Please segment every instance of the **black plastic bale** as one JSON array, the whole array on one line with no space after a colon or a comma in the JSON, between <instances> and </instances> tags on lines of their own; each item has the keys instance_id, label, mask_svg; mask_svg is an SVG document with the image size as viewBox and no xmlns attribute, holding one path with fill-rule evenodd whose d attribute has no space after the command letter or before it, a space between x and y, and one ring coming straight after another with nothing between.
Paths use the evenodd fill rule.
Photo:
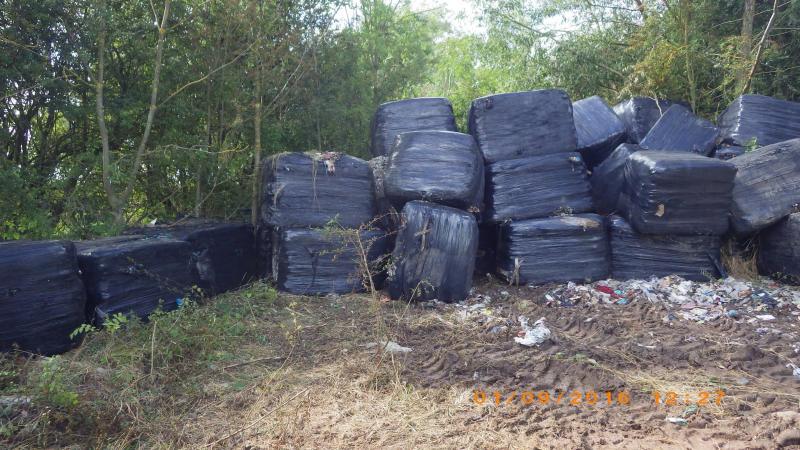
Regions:
<instances>
[{"instance_id":1,"label":"black plastic bale","mask_svg":"<svg viewBox=\"0 0 800 450\"><path fill-rule=\"evenodd\" d=\"M619 199L624 187L625 181L624 175L626 162L629 156L638 151L644 150L639 146L634 144L622 144L604 161L594 169L590 178L594 203L597 212L601 214L610 214L618 211L618 207Z\"/></svg>"},{"instance_id":2,"label":"black plastic bale","mask_svg":"<svg viewBox=\"0 0 800 450\"><path fill-rule=\"evenodd\" d=\"M738 157L730 161L738 170L733 193L732 226L738 236L747 236L775 223L784 217L798 210L800 203L800 138L787 141L770 145Z\"/></svg>"},{"instance_id":3,"label":"black plastic bale","mask_svg":"<svg viewBox=\"0 0 800 450\"><path fill-rule=\"evenodd\" d=\"M363 258L367 258L368 268L375 278L373 281L379 282L382 261L386 253L385 232L379 230L333 229L284 229L275 231L273 235L273 276L279 290L299 295L320 295L364 292L368 289L369 281L365 268Z\"/></svg>"},{"instance_id":4,"label":"black plastic bale","mask_svg":"<svg viewBox=\"0 0 800 450\"><path fill-rule=\"evenodd\" d=\"M192 247L192 258L191 262L193 283L210 295L215 295L235 289L258 277L258 258L256 248L256 237L251 225L244 223L236 223L197 220L178 225L134 228L131 232L151 237L165 237L189 242Z\"/></svg>"},{"instance_id":5,"label":"black plastic bale","mask_svg":"<svg viewBox=\"0 0 800 450\"><path fill-rule=\"evenodd\" d=\"M559 153L543 156L503 161L487 166L486 203L486 217L488 221L497 223L509 220L517 220L552 216L561 213L579 213L592 211L594 208L588 174L582 158L579 153Z\"/></svg>"},{"instance_id":6,"label":"black plastic bale","mask_svg":"<svg viewBox=\"0 0 800 450\"><path fill-rule=\"evenodd\" d=\"M718 128L711 122L697 117L688 109L680 105L672 105L656 123L640 143L642 147L651 150L666 150L690 152L709 157L715 148L719 132Z\"/></svg>"},{"instance_id":7,"label":"black plastic bale","mask_svg":"<svg viewBox=\"0 0 800 450\"><path fill-rule=\"evenodd\" d=\"M406 202L413 200L424 200L480 213L483 203L485 177L483 158L472 136L467 134L439 131L401 133L391 151L386 168L384 188L386 196L396 208L401 209Z\"/></svg>"},{"instance_id":8,"label":"black plastic bale","mask_svg":"<svg viewBox=\"0 0 800 450\"><path fill-rule=\"evenodd\" d=\"M727 145L720 145L716 150L714 154L715 158L723 160L730 160L737 157L744 155L747 151L746 147Z\"/></svg>"},{"instance_id":9,"label":"black plastic bale","mask_svg":"<svg viewBox=\"0 0 800 450\"><path fill-rule=\"evenodd\" d=\"M573 114L577 136L578 150L581 154L589 170L591 170L607 158L627 137L627 133L625 125L611 108L598 96L594 96L573 103Z\"/></svg>"},{"instance_id":10,"label":"black plastic bale","mask_svg":"<svg viewBox=\"0 0 800 450\"><path fill-rule=\"evenodd\" d=\"M555 89L548 89L486 96L472 101L469 113L469 130L476 140L487 164L506 160L538 156L561 152L574 152L577 148L577 139L573 117L572 104L566 92Z\"/></svg>"},{"instance_id":11,"label":"black plastic bale","mask_svg":"<svg viewBox=\"0 0 800 450\"><path fill-rule=\"evenodd\" d=\"M619 280L640 279L677 275L689 280L706 281L719 278L721 240L720 236L704 235L646 235L635 232L625 220L618 216L611 216L609 220L610 236L612 277Z\"/></svg>"},{"instance_id":12,"label":"black plastic bale","mask_svg":"<svg viewBox=\"0 0 800 450\"><path fill-rule=\"evenodd\" d=\"M475 271L477 275L483 275L495 273L496 269L498 229L498 225L489 223L479 224L479 242L476 259Z\"/></svg>"},{"instance_id":13,"label":"black plastic bale","mask_svg":"<svg viewBox=\"0 0 800 450\"><path fill-rule=\"evenodd\" d=\"M800 284L800 213L793 213L762 232L759 237L760 245L758 257L758 266L761 274L783 281L795 284Z\"/></svg>"},{"instance_id":14,"label":"black plastic bale","mask_svg":"<svg viewBox=\"0 0 800 450\"><path fill-rule=\"evenodd\" d=\"M269 225L263 224L258 224L256 231L257 263L256 263L258 278L263 279L271 279L272 275L272 236L273 230Z\"/></svg>"},{"instance_id":15,"label":"black plastic bale","mask_svg":"<svg viewBox=\"0 0 800 450\"><path fill-rule=\"evenodd\" d=\"M604 217L594 214L556 217L511 222L501 226L498 249L498 273L510 283L535 285L553 282L588 282L606 278L610 272L608 238Z\"/></svg>"},{"instance_id":16,"label":"black plastic bale","mask_svg":"<svg viewBox=\"0 0 800 450\"><path fill-rule=\"evenodd\" d=\"M646 97L633 97L614 106L613 109L622 122L625 124L629 143L637 144L643 140L655 123L659 120L663 113L673 105L679 103L668 100L656 100Z\"/></svg>"},{"instance_id":17,"label":"black plastic bale","mask_svg":"<svg viewBox=\"0 0 800 450\"><path fill-rule=\"evenodd\" d=\"M323 227L333 222L344 228L356 228L371 221L376 211L373 185L372 172L367 162L353 156L331 153L312 155L301 153L282 153L265 160L263 172L262 222L271 226L284 228L303 227Z\"/></svg>"},{"instance_id":18,"label":"black plastic bale","mask_svg":"<svg viewBox=\"0 0 800 450\"><path fill-rule=\"evenodd\" d=\"M406 204L402 211L403 224L399 231L392 256L392 265L389 269L388 291L391 297L408 301L437 299L444 302L462 301L467 297L471 288L478 246L479 234L477 222L471 214L454 208L421 201L413 201Z\"/></svg>"},{"instance_id":19,"label":"black plastic bale","mask_svg":"<svg viewBox=\"0 0 800 450\"><path fill-rule=\"evenodd\" d=\"M0 303L2 310L0 317L0 351L6 352L18 348L23 351L47 355L62 353L72 348L75 344L69 335L85 322L85 309L86 297L83 284L79 276L75 248L70 241L12 241L0 243Z\"/></svg>"},{"instance_id":20,"label":"black plastic bale","mask_svg":"<svg viewBox=\"0 0 800 450\"><path fill-rule=\"evenodd\" d=\"M685 152L657 151L639 151L628 157L625 169L625 183L619 203L619 210L637 232L648 234L703 234L722 235L728 230L734 180L736 168L732 163Z\"/></svg>"},{"instance_id":21,"label":"black plastic bale","mask_svg":"<svg viewBox=\"0 0 800 450\"><path fill-rule=\"evenodd\" d=\"M403 132L432 130L447 131L457 131L456 124L451 103L445 98L414 98L385 103L379 106L372 121L371 140L371 155L376 156L388 156L397 136Z\"/></svg>"},{"instance_id":22,"label":"black plastic bale","mask_svg":"<svg viewBox=\"0 0 800 450\"><path fill-rule=\"evenodd\" d=\"M721 138L724 143L741 146L765 146L800 137L800 103L782 100L760 95L743 95L736 99L718 118L718 123L721 130Z\"/></svg>"},{"instance_id":23,"label":"black plastic bale","mask_svg":"<svg viewBox=\"0 0 800 450\"><path fill-rule=\"evenodd\" d=\"M191 296L193 283L192 268L192 247L188 242L174 239L160 238L149 238L142 236L126 236L127 240L120 238L101 239L76 243L79 264L88 296L88 314L94 313L96 320L102 322L115 314L134 315L144 319L159 307L164 311L174 310Z\"/></svg>"}]
</instances>

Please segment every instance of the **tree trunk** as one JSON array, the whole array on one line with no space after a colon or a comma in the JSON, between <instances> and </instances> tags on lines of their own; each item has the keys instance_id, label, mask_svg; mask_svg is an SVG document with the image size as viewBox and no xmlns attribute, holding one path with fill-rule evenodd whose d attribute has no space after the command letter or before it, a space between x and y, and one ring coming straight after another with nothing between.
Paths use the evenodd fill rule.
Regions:
<instances>
[{"instance_id":1,"label":"tree trunk","mask_svg":"<svg viewBox=\"0 0 800 450\"><path fill-rule=\"evenodd\" d=\"M752 57L752 50L753 28L755 8L755 0L744 0L744 10L742 18L741 38L740 49L740 56L742 61L741 66L737 69L736 80L737 92L742 91L746 82L748 71L747 67Z\"/></svg>"},{"instance_id":2,"label":"tree trunk","mask_svg":"<svg viewBox=\"0 0 800 450\"><path fill-rule=\"evenodd\" d=\"M262 114L263 103L262 86L263 68L259 62L259 66L257 70L255 87L254 124L254 164L252 185L251 208L251 221L253 225L257 227L260 213L260 196L261 190L260 186L261 174L261 136Z\"/></svg>"}]
</instances>

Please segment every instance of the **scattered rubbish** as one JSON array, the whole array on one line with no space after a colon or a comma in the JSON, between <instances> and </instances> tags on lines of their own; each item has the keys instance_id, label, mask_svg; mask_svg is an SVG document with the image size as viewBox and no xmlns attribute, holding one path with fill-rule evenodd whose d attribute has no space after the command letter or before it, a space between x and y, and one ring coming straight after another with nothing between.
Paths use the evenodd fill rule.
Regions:
<instances>
[{"instance_id":1,"label":"scattered rubbish","mask_svg":"<svg viewBox=\"0 0 800 450\"><path fill-rule=\"evenodd\" d=\"M756 318L763 321L771 321L776 319L776 317L772 315L766 314L768 315L757 315Z\"/></svg>"},{"instance_id":2,"label":"scattered rubbish","mask_svg":"<svg viewBox=\"0 0 800 450\"><path fill-rule=\"evenodd\" d=\"M367 344L367 348L371 348L380 347L384 352L389 353L407 353L412 352L412 348L402 346L394 341L383 341L379 343L372 342L374 343Z\"/></svg>"},{"instance_id":3,"label":"scattered rubbish","mask_svg":"<svg viewBox=\"0 0 800 450\"><path fill-rule=\"evenodd\" d=\"M792 363L789 363L785 366L793 370L793 376L798 379L800 379L800 367L799 367Z\"/></svg>"},{"instance_id":4,"label":"scattered rubbish","mask_svg":"<svg viewBox=\"0 0 800 450\"><path fill-rule=\"evenodd\" d=\"M672 423L678 425L687 425L688 421L685 419L681 417L667 417L666 420L667 422Z\"/></svg>"},{"instance_id":5,"label":"scattered rubbish","mask_svg":"<svg viewBox=\"0 0 800 450\"><path fill-rule=\"evenodd\" d=\"M545 326L545 318L543 317L536 321L532 327L528 323L527 317L520 315L518 319L522 327L521 336L515 337L514 340L521 345L530 347L539 345L546 341L551 337L551 330Z\"/></svg>"}]
</instances>

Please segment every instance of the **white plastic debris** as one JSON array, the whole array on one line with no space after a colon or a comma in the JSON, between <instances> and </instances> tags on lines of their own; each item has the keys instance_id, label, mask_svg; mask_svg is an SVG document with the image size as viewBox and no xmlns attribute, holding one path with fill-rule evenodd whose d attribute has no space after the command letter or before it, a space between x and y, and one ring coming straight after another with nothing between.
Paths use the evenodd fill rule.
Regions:
<instances>
[{"instance_id":1,"label":"white plastic debris","mask_svg":"<svg viewBox=\"0 0 800 450\"><path fill-rule=\"evenodd\" d=\"M536 346L548 340L552 333L546 326L544 317L541 318L534 323L533 327L529 326L527 317L523 316L519 316L518 318L525 336L514 338L515 342L527 347Z\"/></svg>"},{"instance_id":2,"label":"white plastic debris","mask_svg":"<svg viewBox=\"0 0 800 450\"><path fill-rule=\"evenodd\" d=\"M793 369L793 376L798 379L800 379L800 367L797 367L795 364L789 363L785 366L792 369Z\"/></svg>"},{"instance_id":3,"label":"white plastic debris","mask_svg":"<svg viewBox=\"0 0 800 450\"><path fill-rule=\"evenodd\" d=\"M772 315L768 314L764 314L766 315L759 315L755 316L760 320L765 321L771 321L776 319L776 317Z\"/></svg>"},{"instance_id":4,"label":"white plastic debris","mask_svg":"<svg viewBox=\"0 0 800 450\"><path fill-rule=\"evenodd\" d=\"M384 352L389 353L408 353L412 351L412 348L402 346L397 343L393 341L383 341L379 344L374 342L367 344L367 348L374 348L378 346L382 347Z\"/></svg>"},{"instance_id":5,"label":"white plastic debris","mask_svg":"<svg viewBox=\"0 0 800 450\"><path fill-rule=\"evenodd\" d=\"M689 422L685 419L680 417L667 417L666 420L668 422L679 425L687 425L688 423Z\"/></svg>"}]
</instances>

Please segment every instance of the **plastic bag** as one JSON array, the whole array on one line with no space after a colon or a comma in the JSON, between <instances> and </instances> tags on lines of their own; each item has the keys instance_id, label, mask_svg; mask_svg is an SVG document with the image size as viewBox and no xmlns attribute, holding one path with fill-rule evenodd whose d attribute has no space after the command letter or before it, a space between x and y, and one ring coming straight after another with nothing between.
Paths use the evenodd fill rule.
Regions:
<instances>
[{"instance_id":1,"label":"plastic bag","mask_svg":"<svg viewBox=\"0 0 800 450\"><path fill-rule=\"evenodd\" d=\"M594 203L597 212L603 214L610 214L617 211L619 198L625 184L624 171L628 157L635 152L643 150L640 146L633 144L622 144L604 161L594 169L590 178Z\"/></svg>"},{"instance_id":2,"label":"plastic bag","mask_svg":"<svg viewBox=\"0 0 800 450\"><path fill-rule=\"evenodd\" d=\"M730 161L738 169L733 194L732 225L735 232L741 236L748 235L775 223L784 217L798 210L800 203L800 139L791 140L767 146L738 157Z\"/></svg>"},{"instance_id":3,"label":"plastic bag","mask_svg":"<svg viewBox=\"0 0 800 450\"><path fill-rule=\"evenodd\" d=\"M563 90L550 89L485 96L472 101L469 113L469 130L476 140L487 164L513 159L532 157L561 152L574 152L577 148L577 139L573 117L572 105L569 96Z\"/></svg>"},{"instance_id":4,"label":"plastic bag","mask_svg":"<svg viewBox=\"0 0 800 450\"><path fill-rule=\"evenodd\" d=\"M685 152L663 151L639 151L629 157L625 167L625 185L618 205L623 215L637 232L648 234L702 234L723 235L728 229L733 187L736 168L732 163Z\"/></svg>"},{"instance_id":5,"label":"plastic bag","mask_svg":"<svg viewBox=\"0 0 800 450\"><path fill-rule=\"evenodd\" d=\"M579 213L592 211L594 208L588 176L582 157L577 153L560 153L543 156L498 162L487 166L486 206L486 219L496 223L508 220L517 220L550 216L561 213Z\"/></svg>"},{"instance_id":6,"label":"plastic bag","mask_svg":"<svg viewBox=\"0 0 800 450\"><path fill-rule=\"evenodd\" d=\"M627 137L627 133L625 125L608 105L598 96L594 96L573 103L573 111L575 126L577 133L578 150L581 154L589 170L591 170L607 158Z\"/></svg>"},{"instance_id":7,"label":"plastic bag","mask_svg":"<svg viewBox=\"0 0 800 450\"><path fill-rule=\"evenodd\" d=\"M640 279L648 280L653 277L664 277L670 275L677 275L685 279L700 281L719 278L719 273L721 240L719 236L701 235L647 235L636 233L624 219L618 216L611 216L609 220L611 253L612 259L612 277L619 280Z\"/></svg>"},{"instance_id":8,"label":"plastic bag","mask_svg":"<svg viewBox=\"0 0 800 450\"><path fill-rule=\"evenodd\" d=\"M371 221L375 213L375 199L373 193L372 172L367 162L352 156L335 153L328 153L313 155L302 153L282 153L265 160L263 175L262 222L275 227L323 227L334 221L343 228L356 228Z\"/></svg>"},{"instance_id":9,"label":"plastic bag","mask_svg":"<svg viewBox=\"0 0 800 450\"><path fill-rule=\"evenodd\" d=\"M625 124L629 143L637 144L642 141L653 126L660 118L663 113L673 105L678 103L670 100L657 100L646 97L633 97L614 106L613 109L622 122Z\"/></svg>"},{"instance_id":10,"label":"plastic bag","mask_svg":"<svg viewBox=\"0 0 800 450\"><path fill-rule=\"evenodd\" d=\"M389 269L388 290L391 297L397 299L401 298L407 301L437 299L444 302L461 301L467 297L471 289L479 236L478 226L474 217L468 213L454 208L421 201L413 201L406 204L402 211L403 224L399 230L392 258L392 265Z\"/></svg>"},{"instance_id":11,"label":"plastic bag","mask_svg":"<svg viewBox=\"0 0 800 450\"><path fill-rule=\"evenodd\" d=\"M379 106L373 119L371 130L371 155L376 156L387 156L398 135L405 132L430 130L451 131L457 131L456 124L451 103L445 98L414 98L385 103Z\"/></svg>"},{"instance_id":12,"label":"plastic bag","mask_svg":"<svg viewBox=\"0 0 800 450\"><path fill-rule=\"evenodd\" d=\"M475 212L480 212L483 203L484 189L484 167L483 158L472 136L467 134L439 131L423 131L400 134L393 148L387 162L384 187L386 196L396 208L401 209L408 200L425 200Z\"/></svg>"},{"instance_id":13,"label":"plastic bag","mask_svg":"<svg viewBox=\"0 0 800 450\"><path fill-rule=\"evenodd\" d=\"M594 214L579 215L517 221L501 225L498 252L498 273L511 284L539 284L570 281L587 282L606 278L609 273L609 257L608 238L604 217Z\"/></svg>"},{"instance_id":14,"label":"plastic bag","mask_svg":"<svg viewBox=\"0 0 800 450\"><path fill-rule=\"evenodd\" d=\"M17 345L21 350L39 354L50 355L68 351L75 344L70 338L70 334L86 321L85 312L86 296L83 284L79 276L75 248L70 241L11 241L0 243L0 302L2 309L0 316L0 351L10 351Z\"/></svg>"},{"instance_id":15,"label":"plastic bag","mask_svg":"<svg viewBox=\"0 0 800 450\"><path fill-rule=\"evenodd\" d=\"M760 95L743 95L736 99L718 118L718 123L721 130L721 138L724 143L742 146L754 145L758 147L765 146L800 137L800 103L782 100Z\"/></svg>"},{"instance_id":16,"label":"plastic bag","mask_svg":"<svg viewBox=\"0 0 800 450\"><path fill-rule=\"evenodd\" d=\"M764 230L760 235L760 245L758 259L759 271L764 275L770 276L782 281L796 284L800 284L800 213L794 213L783 219L774 225Z\"/></svg>"},{"instance_id":17,"label":"plastic bag","mask_svg":"<svg viewBox=\"0 0 800 450\"><path fill-rule=\"evenodd\" d=\"M709 157L714 150L719 133L718 129L713 123L697 117L688 109L680 105L672 105L656 123L641 142L641 147L651 150L665 150L690 152Z\"/></svg>"},{"instance_id":18,"label":"plastic bag","mask_svg":"<svg viewBox=\"0 0 800 450\"><path fill-rule=\"evenodd\" d=\"M89 311L94 310L98 323L117 313L126 314L132 313L141 318L145 318L160 306L163 311L173 310L180 306L191 292L193 281L191 264L192 248L188 242L163 238L138 238L142 236L128 236L127 240L116 238L77 242L78 260L88 297Z\"/></svg>"},{"instance_id":19,"label":"plastic bag","mask_svg":"<svg viewBox=\"0 0 800 450\"><path fill-rule=\"evenodd\" d=\"M362 259L365 256L370 265L369 269L379 272L377 265L386 252L385 232L377 230L366 231L335 229L286 229L277 231L273 235L273 276L279 290L299 295L313 295L342 294L366 291L367 287ZM363 247L365 255L360 254Z\"/></svg>"}]
</instances>

